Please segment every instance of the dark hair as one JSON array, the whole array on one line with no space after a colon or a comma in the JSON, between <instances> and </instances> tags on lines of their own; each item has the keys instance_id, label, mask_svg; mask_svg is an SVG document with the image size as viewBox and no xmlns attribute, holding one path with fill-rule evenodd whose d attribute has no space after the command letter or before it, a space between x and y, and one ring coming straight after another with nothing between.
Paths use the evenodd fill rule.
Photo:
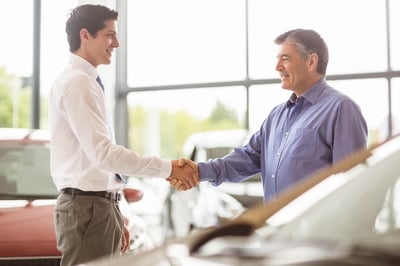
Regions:
<instances>
[{"instance_id":1,"label":"dark hair","mask_svg":"<svg viewBox=\"0 0 400 266\"><path fill-rule=\"evenodd\" d=\"M69 17L66 23L66 28L67 38L71 53L79 49L81 44L80 39L80 29L87 29L91 36L96 37L98 31L104 28L105 26L104 22L110 20L117 20L118 16L118 12L101 5L97 5L85 4L86 5L81 5L75 8L70 12Z\"/></svg>"},{"instance_id":2,"label":"dark hair","mask_svg":"<svg viewBox=\"0 0 400 266\"><path fill-rule=\"evenodd\" d=\"M329 58L328 48L325 42L319 34L313 30L298 29L294 29L286 32L278 36L275 40L275 44L281 44L284 42L288 42L292 43L296 46L297 50L301 56L306 60L311 53L316 53L319 57L317 68L317 72L325 76Z\"/></svg>"}]
</instances>

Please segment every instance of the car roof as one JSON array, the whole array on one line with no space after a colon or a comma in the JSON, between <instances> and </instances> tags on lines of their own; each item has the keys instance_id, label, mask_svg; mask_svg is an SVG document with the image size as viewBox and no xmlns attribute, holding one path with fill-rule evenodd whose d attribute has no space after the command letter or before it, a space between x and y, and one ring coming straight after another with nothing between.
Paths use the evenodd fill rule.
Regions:
<instances>
[{"instance_id":1,"label":"car roof","mask_svg":"<svg viewBox=\"0 0 400 266\"><path fill-rule=\"evenodd\" d=\"M248 136L248 130L244 129L235 129L231 130L219 130L202 132L198 132L193 134L187 138L183 148L183 154L190 154L194 148L200 149L204 149L222 147L233 147L231 148L242 146L244 142Z\"/></svg>"},{"instance_id":2,"label":"car roof","mask_svg":"<svg viewBox=\"0 0 400 266\"><path fill-rule=\"evenodd\" d=\"M4 143L27 144L31 144L38 143L36 144L44 143L48 143L50 139L49 132L48 130L44 129L17 128L0 128L0 144Z\"/></svg>"}]
</instances>

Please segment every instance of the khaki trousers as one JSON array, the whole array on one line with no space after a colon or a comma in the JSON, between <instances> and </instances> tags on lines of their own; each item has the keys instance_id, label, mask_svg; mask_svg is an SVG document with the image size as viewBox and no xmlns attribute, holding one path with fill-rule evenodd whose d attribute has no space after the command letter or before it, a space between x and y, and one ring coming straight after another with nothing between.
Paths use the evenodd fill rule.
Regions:
<instances>
[{"instance_id":1,"label":"khaki trousers","mask_svg":"<svg viewBox=\"0 0 400 266\"><path fill-rule=\"evenodd\" d=\"M76 195L73 196L61 193L57 200L54 215L54 219L57 242L57 247L62 254L61 262L61 266L71 266L87 262L102 257L111 257L120 254L121 242L124 224L122 215L119 209L117 201L96 196Z\"/></svg>"}]
</instances>

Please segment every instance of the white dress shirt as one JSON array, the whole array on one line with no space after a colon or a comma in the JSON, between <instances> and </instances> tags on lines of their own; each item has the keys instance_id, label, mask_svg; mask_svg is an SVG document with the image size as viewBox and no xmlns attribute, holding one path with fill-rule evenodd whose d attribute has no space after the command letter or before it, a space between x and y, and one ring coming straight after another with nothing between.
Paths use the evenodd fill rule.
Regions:
<instances>
[{"instance_id":1,"label":"white dress shirt","mask_svg":"<svg viewBox=\"0 0 400 266\"><path fill-rule=\"evenodd\" d=\"M152 156L143 156L120 145L116 145L112 140L107 119L108 116L103 92L96 80L98 74L97 69L81 57L71 54L69 63L53 84L49 97L49 108L51 168L51 173L58 190L68 187L76 188L87 191L108 191L121 189L124 184L115 180L115 173L131 176L144 177L153 177L166 178L171 174L171 161Z\"/></svg>"}]
</instances>

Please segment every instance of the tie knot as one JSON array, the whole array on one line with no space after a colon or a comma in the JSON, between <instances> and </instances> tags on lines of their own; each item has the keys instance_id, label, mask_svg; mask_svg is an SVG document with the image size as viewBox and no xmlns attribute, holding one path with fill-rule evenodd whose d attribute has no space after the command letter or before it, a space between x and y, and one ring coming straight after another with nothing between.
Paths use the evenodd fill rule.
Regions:
<instances>
[{"instance_id":1,"label":"tie knot","mask_svg":"<svg viewBox=\"0 0 400 266\"><path fill-rule=\"evenodd\" d=\"M104 86L101 80L100 76L97 76L96 80L100 86L103 91L104 91Z\"/></svg>"}]
</instances>

